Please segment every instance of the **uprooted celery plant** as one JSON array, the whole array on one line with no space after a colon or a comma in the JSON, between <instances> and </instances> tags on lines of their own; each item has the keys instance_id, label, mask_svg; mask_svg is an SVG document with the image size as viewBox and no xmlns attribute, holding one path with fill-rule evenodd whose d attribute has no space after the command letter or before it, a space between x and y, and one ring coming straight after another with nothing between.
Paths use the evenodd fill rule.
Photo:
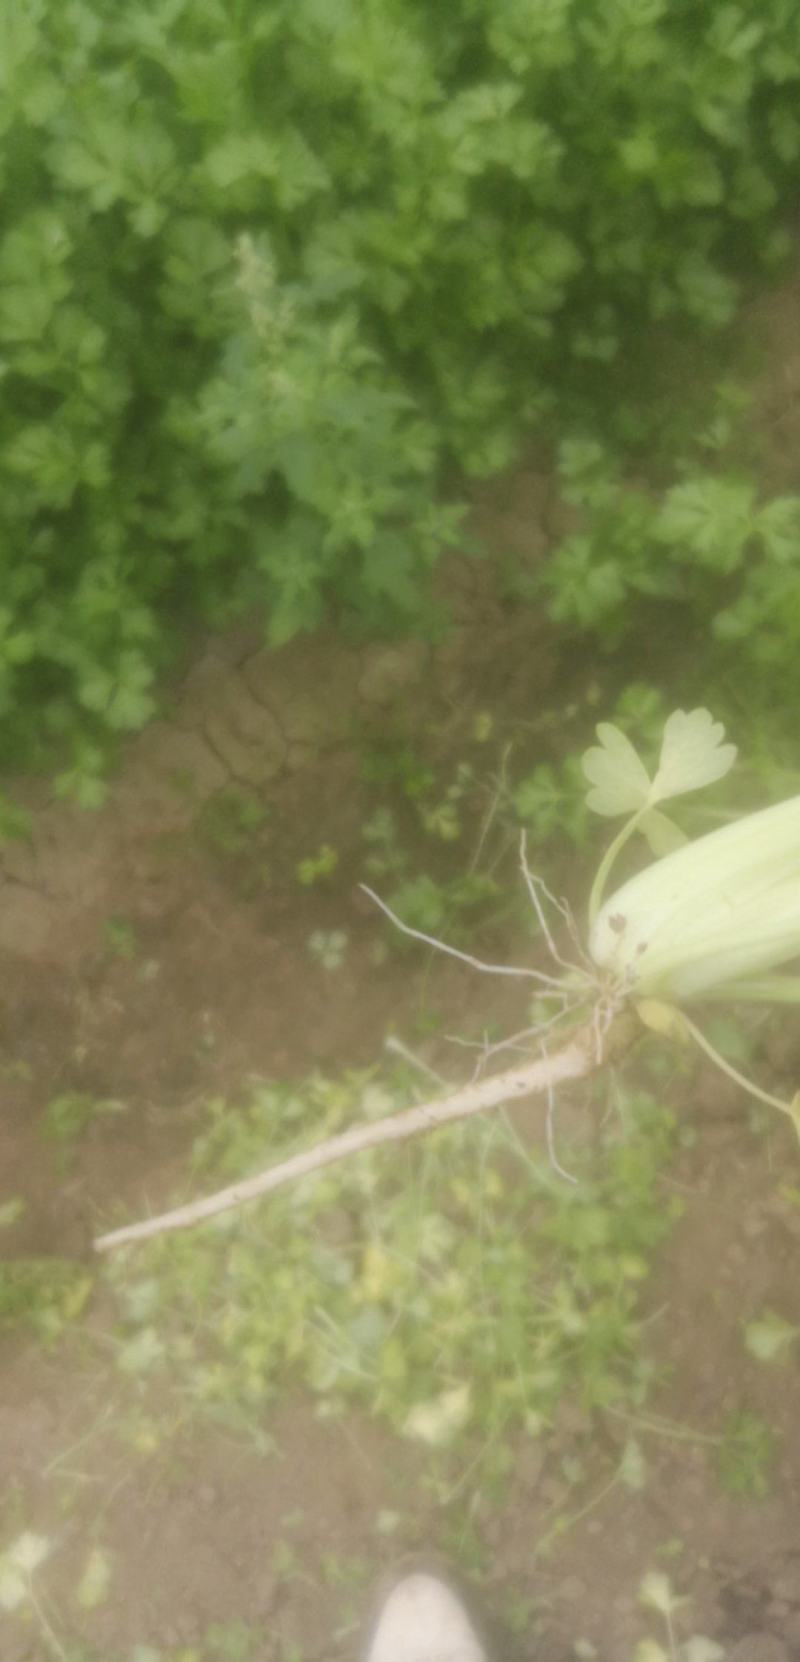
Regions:
<instances>
[{"instance_id":1,"label":"uprooted celery plant","mask_svg":"<svg viewBox=\"0 0 800 1662\"><path fill-rule=\"evenodd\" d=\"M787 1104L742 1078L713 1048L682 1005L693 1000L788 1001L800 998L800 978L778 972L800 954L800 796L745 817L691 843L659 805L721 779L732 767L737 751L707 710L675 711L665 723L659 765L652 780L630 741L612 724L599 724L600 745L587 751L582 764L590 785L588 805L603 816L629 816L602 860L590 892L588 952L567 907L555 901L529 869L523 844L522 867L529 894L557 972L487 965L461 952L454 955L487 972L531 977L541 999L555 1003L555 1013L544 1025L491 1048L494 1054L527 1042L537 1054L531 1063L477 1080L451 1095L365 1126L358 1125L272 1168L166 1214L103 1235L95 1243L99 1251L201 1221L363 1149L417 1134L536 1092L546 1094L551 1133L553 1092L560 1082L590 1075L630 1045L638 1021L666 1038L692 1038L754 1095L789 1116L800 1134L800 1092ZM660 858L603 901L610 872L623 847L637 831ZM568 928L574 959L561 956L548 925L543 902L553 903ZM569 1040L556 1051L550 1049L558 1031ZM437 947L443 944L417 931L407 931Z\"/></svg>"}]
</instances>

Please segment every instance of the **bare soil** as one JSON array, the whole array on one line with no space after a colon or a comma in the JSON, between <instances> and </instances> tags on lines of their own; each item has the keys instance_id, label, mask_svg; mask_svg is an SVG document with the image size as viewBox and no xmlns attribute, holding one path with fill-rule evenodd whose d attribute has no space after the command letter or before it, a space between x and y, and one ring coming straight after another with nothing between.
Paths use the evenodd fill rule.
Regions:
<instances>
[{"instance_id":1,"label":"bare soil","mask_svg":"<svg viewBox=\"0 0 800 1662\"><path fill-rule=\"evenodd\" d=\"M361 766L369 746L411 743L441 771L469 756L490 772L473 730L479 712L493 716L492 766L510 736L529 765L573 744L614 665L573 665L529 609L504 604L485 565L455 559L446 569L459 623L446 644L349 645L327 633L267 655L247 628L198 644L186 671L166 690L162 718L131 743L105 808L90 816L51 800L46 786L19 785L35 812L33 843L3 849L0 914L0 1043L5 1099L0 1131L1 1199L23 1196L26 1210L2 1242L10 1256L86 1259L98 1218L136 1217L165 1203L181 1182L200 1103L215 1092L230 1097L251 1077L290 1077L374 1062L387 1031L414 1040L422 1011L450 1017L466 1033L514 1013L507 986L473 981L456 966L374 956L380 923L358 887L363 861L362 822L377 800ZM521 1656L567 1662L578 1639L612 1662L658 1627L636 1601L643 1573L664 1567L691 1603L682 1632L712 1635L740 1662L785 1662L800 1655L800 1451L796 1363L762 1366L742 1346L742 1323L767 1309L800 1323L800 1214L794 1148L780 1133L754 1136L741 1096L704 1073L683 1107L696 1135L666 1180L685 1208L643 1296L662 1382L650 1407L666 1425L639 1429L649 1474L639 1493L616 1484L603 1496L610 1440L568 1414L546 1445L521 1445L503 1504L478 1495L468 1525L437 1508L424 1486L424 1457L363 1416L326 1421L303 1395L290 1395L269 1414L261 1456L226 1432L187 1420L166 1443L136 1456L118 1435L118 1407L79 1336L48 1353L18 1329L0 1336L0 1545L26 1527L51 1536L58 1548L45 1575L50 1609L66 1612L64 1634L109 1662L148 1644L188 1662L215 1624L247 1623L261 1635L255 1655L266 1662L353 1657L368 1584L403 1551L471 1552L497 1608L518 1610ZM756 410L772 458L773 486L798 488L800 345L794 284L754 307L753 322L768 356ZM539 458L476 497L475 522L496 550L535 564L552 537L553 490ZM713 1443L727 1414L747 1409L774 1428L779 1453L763 1499L733 1497L719 1486ZM41 1130L46 1104L69 1090L122 1102L125 1111L93 1122L65 1173ZM88 1545L101 1541L114 1566L109 1596L96 1610L76 1615L72 1594ZM219 830L208 809L232 788L265 807L263 826ZM3 1662L34 1662L49 1654L35 1628L8 1621L0 1646ZM335 877L304 891L294 866L327 843L340 853ZM345 962L332 974L308 955L312 931L346 930ZM795 1077L800 1048L788 1025L770 1039L774 1079ZM562 1508L584 1514L544 1561L535 1555L537 1540ZM586 1470L576 1492L564 1474L577 1448ZM484 944L513 956L515 930ZM121 954L113 924L131 932L132 956ZM441 1065L442 1047L418 1040L417 1049Z\"/></svg>"}]
</instances>

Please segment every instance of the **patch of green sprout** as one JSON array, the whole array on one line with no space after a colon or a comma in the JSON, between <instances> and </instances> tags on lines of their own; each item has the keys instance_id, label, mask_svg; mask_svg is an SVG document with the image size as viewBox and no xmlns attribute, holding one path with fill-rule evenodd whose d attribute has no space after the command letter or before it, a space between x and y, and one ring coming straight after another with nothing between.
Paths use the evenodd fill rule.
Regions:
<instances>
[{"instance_id":1,"label":"patch of green sprout","mask_svg":"<svg viewBox=\"0 0 800 1662\"><path fill-rule=\"evenodd\" d=\"M252 791L237 785L227 785L210 796L198 811L195 824L197 833L203 843L220 855L227 856L252 853L267 818L267 808Z\"/></svg>"},{"instance_id":2,"label":"patch of green sprout","mask_svg":"<svg viewBox=\"0 0 800 1662\"><path fill-rule=\"evenodd\" d=\"M129 920L119 917L110 917L105 922L103 928L104 937L109 951L116 956L124 960L130 960L135 957L138 949L138 942L135 928Z\"/></svg>"},{"instance_id":3,"label":"patch of green sprout","mask_svg":"<svg viewBox=\"0 0 800 1662\"><path fill-rule=\"evenodd\" d=\"M349 938L344 930L316 930L310 935L307 942L307 949L311 958L327 972L335 972L343 965L347 951Z\"/></svg>"},{"instance_id":4,"label":"patch of green sprout","mask_svg":"<svg viewBox=\"0 0 800 1662\"><path fill-rule=\"evenodd\" d=\"M125 1104L118 1100L97 1098L88 1093L76 1091L69 1091L60 1094L48 1102L42 1118L42 1134L56 1145L60 1166L64 1170L75 1151L75 1145L91 1126L98 1121L125 1112Z\"/></svg>"},{"instance_id":5,"label":"patch of green sprout","mask_svg":"<svg viewBox=\"0 0 800 1662\"><path fill-rule=\"evenodd\" d=\"M92 1277L83 1266L66 1259L18 1258L0 1262L0 1331L26 1325L41 1340L50 1344L62 1337L83 1313L92 1289Z\"/></svg>"},{"instance_id":6,"label":"patch of green sprout","mask_svg":"<svg viewBox=\"0 0 800 1662\"><path fill-rule=\"evenodd\" d=\"M303 887L310 888L332 876L336 870L339 862L338 852L328 843L322 845L316 853L303 859L296 864L295 871L298 883Z\"/></svg>"},{"instance_id":7,"label":"patch of green sprout","mask_svg":"<svg viewBox=\"0 0 800 1662\"><path fill-rule=\"evenodd\" d=\"M769 1494L777 1451L776 1438L772 1429L762 1416L747 1408L741 1408L731 1413L725 1421L717 1454L717 1469L722 1486L733 1495L746 1498L763 1499Z\"/></svg>"},{"instance_id":8,"label":"patch of green sprout","mask_svg":"<svg viewBox=\"0 0 800 1662\"><path fill-rule=\"evenodd\" d=\"M625 1125L613 1119L589 1146L568 1151L581 1183L567 1187L506 1118L451 1127L412 1152L401 1146L391 1161L369 1152L274 1196L268 1207L249 1207L201 1229L155 1241L130 1263L124 1253L107 1267L118 1300L120 1364L154 1375L211 1414L235 1401L255 1417L291 1378L303 1381L333 1415L356 1403L387 1419L398 1432L436 1452L470 1445L478 1460L512 1429L541 1436L565 1396L591 1412L643 1400L651 1373L641 1342L642 1293L653 1254L679 1207L661 1192L660 1175L676 1144L674 1116L654 1099L642 1093L626 1100ZM315 1077L301 1086L263 1085L242 1105L214 1102L191 1160L195 1178L228 1181L288 1152L310 1134L328 1135L356 1118L381 1116L394 1099L376 1076L358 1073L337 1081Z\"/></svg>"}]
</instances>

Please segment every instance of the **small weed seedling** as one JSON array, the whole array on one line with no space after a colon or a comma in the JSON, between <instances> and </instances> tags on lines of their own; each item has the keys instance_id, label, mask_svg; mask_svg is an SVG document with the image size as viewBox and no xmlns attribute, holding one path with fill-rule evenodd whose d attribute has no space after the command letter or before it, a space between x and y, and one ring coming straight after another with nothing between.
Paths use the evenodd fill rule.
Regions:
<instances>
[{"instance_id":1,"label":"small weed seedling","mask_svg":"<svg viewBox=\"0 0 800 1662\"><path fill-rule=\"evenodd\" d=\"M223 787L208 798L199 811L196 820L196 830L202 841L220 856L244 855L253 854L267 818L267 809L254 793L242 787L232 785Z\"/></svg>"},{"instance_id":2,"label":"small weed seedling","mask_svg":"<svg viewBox=\"0 0 800 1662\"><path fill-rule=\"evenodd\" d=\"M762 1499L769 1493L772 1472L776 1451L776 1441L773 1431L762 1417L744 1407L729 1415L724 1425L717 1453L717 1469L722 1486L733 1495Z\"/></svg>"},{"instance_id":3,"label":"small weed seedling","mask_svg":"<svg viewBox=\"0 0 800 1662\"><path fill-rule=\"evenodd\" d=\"M303 859L296 865L295 870L298 883L303 887L311 887L329 878L336 870L339 860L338 852L330 844L323 844L315 855Z\"/></svg>"},{"instance_id":4,"label":"small weed seedling","mask_svg":"<svg viewBox=\"0 0 800 1662\"><path fill-rule=\"evenodd\" d=\"M348 944L348 934L342 930L323 931L319 930L313 932L308 939L307 946L310 957L327 972L334 972L340 969L345 960Z\"/></svg>"},{"instance_id":5,"label":"small weed seedling","mask_svg":"<svg viewBox=\"0 0 800 1662\"><path fill-rule=\"evenodd\" d=\"M104 934L106 943L110 952L121 959L130 960L135 957L138 949L137 935L134 927L127 919L116 917L109 917L104 924Z\"/></svg>"},{"instance_id":6,"label":"small weed seedling","mask_svg":"<svg viewBox=\"0 0 800 1662\"><path fill-rule=\"evenodd\" d=\"M37 1627L47 1650L58 1656L65 1654L47 1615L37 1582L37 1572L52 1551L52 1542L46 1537L25 1530L0 1555L0 1608L8 1614L28 1615Z\"/></svg>"},{"instance_id":7,"label":"small weed seedling","mask_svg":"<svg viewBox=\"0 0 800 1662\"><path fill-rule=\"evenodd\" d=\"M659 1616L663 1624L665 1645L652 1638L641 1639L630 1662L724 1662L725 1652L721 1645L701 1634L695 1634L680 1640L677 1616L688 1608L689 1600L675 1593L669 1578L664 1572L652 1570L645 1575L639 1589L639 1600L643 1607ZM685 1619L679 1624L685 1626Z\"/></svg>"},{"instance_id":8,"label":"small weed seedling","mask_svg":"<svg viewBox=\"0 0 800 1662\"><path fill-rule=\"evenodd\" d=\"M50 1101L45 1109L42 1124L43 1135L55 1145L57 1162L60 1171L65 1173L73 1159L78 1141L94 1123L104 1118L125 1112L125 1104L117 1100L96 1098L87 1093L71 1091L63 1093Z\"/></svg>"}]
</instances>

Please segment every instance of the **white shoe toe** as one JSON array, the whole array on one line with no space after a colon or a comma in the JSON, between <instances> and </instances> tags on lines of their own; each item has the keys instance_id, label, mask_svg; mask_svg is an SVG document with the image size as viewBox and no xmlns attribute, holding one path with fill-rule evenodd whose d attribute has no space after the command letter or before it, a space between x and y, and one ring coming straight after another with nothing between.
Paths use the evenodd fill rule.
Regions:
<instances>
[{"instance_id":1,"label":"white shoe toe","mask_svg":"<svg viewBox=\"0 0 800 1662\"><path fill-rule=\"evenodd\" d=\"M487 1654L457 1593L444 1581L433 1575L419 1572L405 1576L390 1592L380 1611L366 1654L365 1662L488 1662Z\"/></svg>"}]
</instances>

